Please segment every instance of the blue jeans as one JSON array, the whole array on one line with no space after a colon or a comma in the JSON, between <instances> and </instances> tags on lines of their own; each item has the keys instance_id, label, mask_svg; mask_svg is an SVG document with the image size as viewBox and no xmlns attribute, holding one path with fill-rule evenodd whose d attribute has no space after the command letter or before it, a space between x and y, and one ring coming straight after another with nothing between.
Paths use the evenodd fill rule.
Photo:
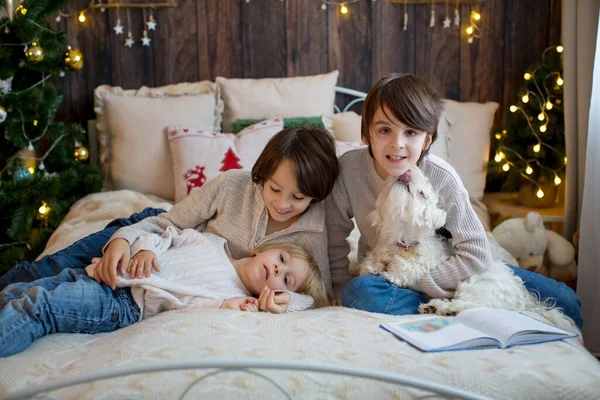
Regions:
<instances>
[{"instance_id":1,"label":"blue jeans","mask_svg":"<svg viewBox=\"0 0 600 400\"><path fill-rule=\"evenodd\" d=\"M159 209L147 208L139 213L133 214L128 218L121 218L111 221L103 230L88 236L76 242L70 246L53 254L48 255L37 261L31 262L21 262L3 275L0 279L0 292L9 284L20 282L32 282L42 278L54 276L58 274L66 268L75 269L82 269L89 265L93 257L101 257L103 248L110 238L119 228L136 223L150 216L155 216L166 211Z\"/></svg>"},{"instance_id":2,"label":"blue jeans","mask_svg":"<svg viewBox=\"0 0 600 400\"><path fill-rule=\"evenodd\" d=\"M84 269L67 269L62 270L58 275L30 282L16 283L7 286L0 294L0 357L5 357L22 351L31 345L36 339L49 334L60 332L92 333L109 332L128 326L138 321L140 317L140 310L132 297L130 288L118 288L114 291L105 284L100 284L88 276Z\"/></svg>"},{"instance_id":3,"label":"blue jeans","mask_svg":"<svg viewBox=\"0 0 600 400\"><path fill-rule=\"evenodd\" d=\"M379 275L365 275L356 278L349 282L342 294L342 306L367 311L395 315L417 314L419 305L428 301L428 297L422 293L396 286ZM581 330L583 322L581 311L580 302L574 291L563 283L559 283L552 279L530 271L509 265L516 276L522 279L528 291L535 294L542 301L553 301L557 307L562 308L564 314L570 317Z\"/></svg>"}]
</instances>

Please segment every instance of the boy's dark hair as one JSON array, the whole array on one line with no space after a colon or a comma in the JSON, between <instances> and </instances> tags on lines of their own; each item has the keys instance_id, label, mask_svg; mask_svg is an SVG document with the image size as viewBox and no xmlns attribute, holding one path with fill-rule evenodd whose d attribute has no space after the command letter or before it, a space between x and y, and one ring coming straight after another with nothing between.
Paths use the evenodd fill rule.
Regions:
<instances>
[{"instance_id":1,"label":"boy's dark hair","mask_svg":"<svg viewBox=\"0 0 600 400\"><path fill-rule=\"evenodd\" d=\"M319 202L325 199L332 190L339 173L339 163L337 158L334 139L327 130L315 127L296 127L282 130L273 137L269 141L258 158L252 169L252 178L255 183L264 184L274 173L282 161L288 159L294 163L299 191L306 196L314 198L313 202Z\"/></svg>"},{"instance_id":2,"label":"boy's dark hair","mask_svg":"<svg viewBox=\"0 0 600 400\"><path fill-rule=\"evenodd\" d=\"M381 79L371 88L363 104L362 113L361 135L364 141L369 147L369 152L372 156L370 141L370 128L375 114L380 107L384 113L386 108L398 120L415 129L431 133L431 144L437 139L437 127L443 108L442 100L435 90L430 87L424 79L413 74L404 74L392 73ZM428 148L421 156L427 154Z\"/></svg>"}]
</instances>

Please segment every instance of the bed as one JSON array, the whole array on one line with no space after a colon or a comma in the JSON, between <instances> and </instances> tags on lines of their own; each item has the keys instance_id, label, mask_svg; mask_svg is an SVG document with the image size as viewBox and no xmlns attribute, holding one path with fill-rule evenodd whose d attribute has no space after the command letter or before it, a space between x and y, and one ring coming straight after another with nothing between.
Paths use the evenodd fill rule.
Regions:
<instances>
[{"instance_id":1,"label":"bed","mask_svg":"<svg viewBox=\"0 0 600 400\"><path fill-rule=\"evenodd\" d=\"M0 398L29 398L35 396L52 399L179 398L277 398L322 399L373 398L408 399L424 398L513 399L600 399L600 364L583 346L581 339L577 339L499 350L464 351L440 353L423 353L380 328L380 324L399 319L409 320L415 316L398 317L369 313L338 307L286 314L246 313L227 310L185 309L163 313L113 333L93 335L75 334L56 334L42 338L22 353L0 360ZM125 179L113 176L113 182L121 180L121 186L86 196L75 204L51 238L42 256L56 251L91 233L101 229L112 219L127 216L146 207L169 209L174 201L138 188L124 188ZM443 147L435 151L451 153L451 140L457 140L451 128L462 125L455 114L443 117L450 126L441 136ZM469 186L473 204L485 226L489 227L485 208L478 199L476 182ZM99 149L90 148L106 164L106 150L111 144L100 136L91 139L99 142ZM346 96L364 97L364 93L338 88L336 93L343 94L349 108L354 104ZM357 231L350 236L354 272ZM228 93L219 93L226 105ZM106 121L98 118L99 131ZM342 114L351 111L337 108ZM447 109L455 105L447 102Z\"/></svg>"}]
</instances>

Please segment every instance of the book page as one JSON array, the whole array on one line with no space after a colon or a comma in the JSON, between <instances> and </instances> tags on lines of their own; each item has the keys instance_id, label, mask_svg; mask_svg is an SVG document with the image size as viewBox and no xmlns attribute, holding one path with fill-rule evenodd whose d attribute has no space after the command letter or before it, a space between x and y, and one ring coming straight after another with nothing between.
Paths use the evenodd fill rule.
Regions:
<instances>
[{"instance_id":1,"label":"book page","mask_svg":"<svg viewBox=\"0 0 600 400\"><path fill-rule=\"evenodd\" d=\"M499 346L497 341L468 326L459 322L453 317L443 317L428 317L406 320L383 324L383 328L395 334L406 341L423 350L427 351L445 349L459 349L472 347Z\"/></svg>"},{"instance_id":2,"label":"book page","mask_svg":"<svg viewBox=\"0 0 600 400\"><path fill-rule=\"evenodd\" d=\"M511 311L499 309L485 308L472 308L459 313L456 319L469 326L497 339L502 343L502 347L512 344L525 343L534 341L538 342L542 337L545 340L551 340L555 338L571 336L568 332L555 327L522 314L517 311ZM514 343L510 340L513 336L518 340ZM538 334L536 335L529 338L529 334Z\"/></svg>"}]
</instances>

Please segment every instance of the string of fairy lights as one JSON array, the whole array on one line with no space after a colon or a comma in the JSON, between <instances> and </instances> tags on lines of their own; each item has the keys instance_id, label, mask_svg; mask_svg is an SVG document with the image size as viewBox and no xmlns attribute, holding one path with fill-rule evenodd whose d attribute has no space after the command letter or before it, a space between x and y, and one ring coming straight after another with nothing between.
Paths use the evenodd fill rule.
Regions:
<instances>
[{"instance_id":1,"label":"string of fairy lights","mask_svg":"<svg viewBox=\"0 0 600 400\"><path fill-rule=\"evenodd\" d=\"M567 162L567 158L565 154L546 142L544 142L543 135L548 129L550 122L547 111L551 110L556 106L552 103L550 92L545 83L547 79L554 78L553 81L557 86L564 86L564 81L559 71L554 71L546 74L544 78L539 81L534 77L537 69L524 73L524 79L533 83L536 89L535 91L526 90L528 92L522 94L520 99L522 104L534 104L531 102L536 102L539 111L537 118L539 125L536 130L532 122L534 116L529 116L523 106L512 104L509 109L513 113L520 112L526 121L531 134L536 138L537 143L532 146L531 150L535 153L540 153L542 146L554 152L565 161L563 165L557 169L553 169L543 165L535 158L528 158L522 155L517 151L507 146L503 145L499 146L494 158L495 162L502 163L502 167L503 171L508 172L512 167L517 167L515 163L507 159L505 152L509 152L517 157L525 166L519 173L524 178L532 183L537 187L536 196L541 199L545 194L540 184L529 177L534 173L534 168L545 169L554 172L554 178L553 182L556 187L563 182L559 175L560 171L566 168ZM548 51L554 50L561 55L565 48L561 45L548 48L544 52L542 59ZM494 135L497 140L502 140L508 131L504 130Z\"/></svg>"}]
</instances>

